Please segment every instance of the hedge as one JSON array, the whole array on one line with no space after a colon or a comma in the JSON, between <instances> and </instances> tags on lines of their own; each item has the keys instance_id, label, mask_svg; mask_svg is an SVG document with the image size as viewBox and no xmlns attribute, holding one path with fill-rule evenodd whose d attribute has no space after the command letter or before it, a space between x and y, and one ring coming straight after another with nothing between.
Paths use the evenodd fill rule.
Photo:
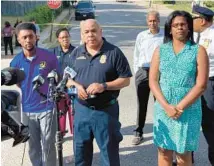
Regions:
<instances>
[{"instance_id":1,"label":"hedge","mask_svg":"<svg viewBox=\"0 0 214 166\"><path fill-rule=\"evenodd\" d=\"M212 7L213 9L214 5L214 2L212 1L205 1L204 3L207 7L211 8Z\"/></svg>"},{"instance_id":2,"label":"hedge","mask_svg":"<svg viewBox=\"0 0 214 166\"><path fill-rule=\"evenodd\" d=\"M54 12L54 18L55 18L61 13L62 9L63 8L58 8L60 9L54 10L50 9L47 5L44 5L36 7L33 11L27 13L25 17L25 20L29 21L33 18L34 18L37 24L41 24L50 23L52 20L52 12ZM43 28L42 24L40 27Z\"/></svg>"}]
</instances>

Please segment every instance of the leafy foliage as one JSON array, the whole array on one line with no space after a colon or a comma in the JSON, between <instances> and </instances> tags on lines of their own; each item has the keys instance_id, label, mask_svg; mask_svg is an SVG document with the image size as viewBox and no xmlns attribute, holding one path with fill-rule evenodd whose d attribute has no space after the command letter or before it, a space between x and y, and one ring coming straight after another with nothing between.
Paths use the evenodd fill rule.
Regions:
<instances>
[{"instance_id":1,"label":"leafy foliage","mask_svg":"<svg viewBox=\"0 0 214 166\"><path fill-rule=\"evenodd\" d=\"M214 5L214 1L205 1L204 3L207 7L211 8L212 7L213 9Z\"/></svg>"}]
</instances>

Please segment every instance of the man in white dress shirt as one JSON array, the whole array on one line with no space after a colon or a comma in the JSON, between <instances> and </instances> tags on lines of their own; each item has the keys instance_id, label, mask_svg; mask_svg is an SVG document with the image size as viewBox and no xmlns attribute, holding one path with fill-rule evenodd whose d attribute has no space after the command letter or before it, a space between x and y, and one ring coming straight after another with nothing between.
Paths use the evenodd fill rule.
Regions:
<instances>
[{"instance_id":1,"label":"man in white dress shirt","mask_svg":"<svg viewBox=\"0 0 214 166\"><path fill-rule=\"evenodd\" d=\"M149 29L142 32L138 34L136 41L134 52L134 64L133 64L135 76L135 81L137 93L137 122L133 140L132 141L132 145L137 145L141 143L143 139L143 130L145 123L147 110L147 106L149 98L150 90L148 81L148 77L150 64L154 50L161 44L163 43L163 37L164 35L162 30L160 30L159 26L160 20L160 16L158 12L154 11L150 11L147 15L147 21L148 27Z\"/></svg>"},{"instance_id":2,"label":"man in white dress shirt","mask_svg":"<svg viewBox=\"0 0 214 166\"><path fill-rule=\"evenodd\" d=\"M207 88L204 93L202 97L202 130L208 144L208 154L209 160L212 166L214 166L214 29L213 20L214 12L211 10L205 7L198 6L194 6L193 9L193 13L196 14L193 18L194 30L196 32L194 36L195 42L200 44L201 45L206 49L209 59L209 79L207 84Z\"/></svg>"}]
</instances>

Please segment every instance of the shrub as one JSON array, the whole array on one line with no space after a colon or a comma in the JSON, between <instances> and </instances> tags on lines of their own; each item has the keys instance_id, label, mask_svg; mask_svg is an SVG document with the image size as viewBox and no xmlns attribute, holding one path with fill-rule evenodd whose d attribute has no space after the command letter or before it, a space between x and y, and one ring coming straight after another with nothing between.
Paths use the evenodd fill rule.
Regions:
<instances>
[{"instance_id":1,"label":"shrub","mask_svg":"<svg viewBox=\"0 0 214 166\"><path fill-rule=\"evenodd\" d=\"M205 1L204 3L207 7L212 8L210 7L214 7L214 2L212 1Z\"/></svg>"},{"instance_id":2,"label":"shrub","mask_svg":"<svg viewBox=\"0 0 214 166\"><path fill-rule=\"evenodd\" d=\"M32 19L33 18L34 18L37 24L41 24L50 23L52 20L52 9L50 9L47 5L44 5L36 7L33 11L27 13L25 17L25 20L29 20L28 21ZM60 8L58 9L53 11L54 13L54 19L61 13L61 9ZM40 28L42 28L45 26L41 25Z\"/></svg>"}]
</instances>

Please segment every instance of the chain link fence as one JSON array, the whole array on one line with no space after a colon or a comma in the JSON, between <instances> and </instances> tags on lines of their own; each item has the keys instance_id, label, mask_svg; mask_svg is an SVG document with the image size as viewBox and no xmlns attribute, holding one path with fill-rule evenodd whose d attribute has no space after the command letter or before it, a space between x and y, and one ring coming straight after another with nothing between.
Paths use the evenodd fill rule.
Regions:
<instances>
[{"instance_id":1,"label":"chain link fence","mask_svg":"<svg viewBox=\"0 0 214 166\"><path fill-rule=\"evenodd\" d=\"M2 16L23 16L30 11L36 8L37 6L44 5L48 2L44 1L11 1L7 0L9 1L1 1L1 12Z\"/></svg>"}]
</instances>

